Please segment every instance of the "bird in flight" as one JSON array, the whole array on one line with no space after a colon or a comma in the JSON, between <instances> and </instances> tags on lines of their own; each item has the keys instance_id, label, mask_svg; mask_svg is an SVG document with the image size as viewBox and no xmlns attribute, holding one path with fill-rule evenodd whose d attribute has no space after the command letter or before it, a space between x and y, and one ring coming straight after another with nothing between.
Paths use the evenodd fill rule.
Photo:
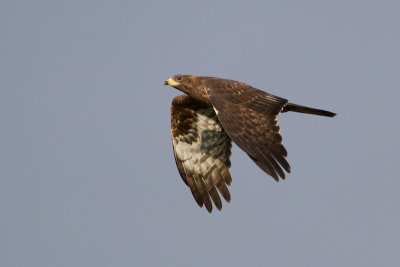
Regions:
<instances>
[{"instance_id":1,"label":"bird in flight","mask_svg":"<svg viewBox=\"0 0 400 267\"><path fill-rule=\"evenodd\" d=\"M283 145L277 120L277 116L281 113L291 111L329 117L333 117L337 114L325 110L317 109L290 103L286 99L278 97L241 82L227 79L178 74L168 79L164 84L169 85L185 93L174 98L171 107L171 129L173 148L176 164L181 177L190 190L195 200L200 207L205 206L208 212L212 212L212 201L218 210L222 210L222 202L217 190L226 201L230 202L231 197L226 185L231 185L232 179L229 171L231 164L230 160L232 141L236 143L262 170L278 181L285 178L285 171L290 174L290 166L286 159L287 152Z\"/></svg>"}]
</instances>

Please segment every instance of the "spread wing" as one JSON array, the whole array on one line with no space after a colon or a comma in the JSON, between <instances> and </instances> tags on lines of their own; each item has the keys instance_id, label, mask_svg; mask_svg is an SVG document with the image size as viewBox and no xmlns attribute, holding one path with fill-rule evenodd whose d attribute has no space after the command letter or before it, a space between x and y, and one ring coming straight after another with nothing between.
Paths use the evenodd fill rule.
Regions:
<instances>
[{"instance_id":1,"label":"spread wing","mask_svg":"<svg viewBox=\"0 0 400 267\"><path fill-rule=\"evenodd\" d=\"M245 151L258 166L277 181L279 180L279 175L283 180L286 176L281 167L290 173L290 166L286 160L287 152L282 143L282 138L279 133L280 129L277 120L277 116L282 110L288 101L285 99L277 97L240 82L215 78L206 80L205 84L208 95L218 117L229 136L241 149Z\"/></svg>"},{"instance_id":2,"label":"spread wing","mask_svg":"<svg viewBox=\"0 0 400 267\"><path fill-rule=\"evenodd\" d=\"M222 207L222 203L216 188L228 203L230 200L230 194L226 185L231 185L232 180L229 171L231 165L230 161L231 149L231 140L222 127L212 107L206 104L197 101L187 95L181 95L174 98L171 107L171 128L173 148L177 167L182 178L185 183L190 189L194 198L201 208L204 204L209 212L213 211L211 199L220 211Z\"/></svg>"}]
</instances>

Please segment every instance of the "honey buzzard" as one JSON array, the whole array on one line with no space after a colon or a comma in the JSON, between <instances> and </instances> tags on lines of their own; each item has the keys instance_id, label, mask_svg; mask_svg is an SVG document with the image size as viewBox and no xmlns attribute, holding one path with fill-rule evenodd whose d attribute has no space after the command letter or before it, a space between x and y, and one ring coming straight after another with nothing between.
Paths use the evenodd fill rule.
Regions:
<instances>
[{"instance_id":1,"label":"honey buzzard","mask_svg":"<svg viewBox=\"0 0 400 267\"><path fill-rule=\"evenodd\" d=\"M232 179L229 171L230 167L231 141L235 142L261 169L278 181L285 178L284 170L290 174L290 165L286 160L287 152L283 145L277 120L277 116L282 112L292 111L330 117L337 115L331 112L290 103L285 99L270 94L238 81L211 77L204 77L178 74L165 81L165 85L169 85L185 93L173 99L171 107L171 129L173 148L176 164L181 177L185 183L190 189L195 200L200 207L204 205L211 214L213 201L217 209L221 211L222 203L217 190L228 203L231 198L227 185L231 185Z\"/></svg>"}]
</instances>

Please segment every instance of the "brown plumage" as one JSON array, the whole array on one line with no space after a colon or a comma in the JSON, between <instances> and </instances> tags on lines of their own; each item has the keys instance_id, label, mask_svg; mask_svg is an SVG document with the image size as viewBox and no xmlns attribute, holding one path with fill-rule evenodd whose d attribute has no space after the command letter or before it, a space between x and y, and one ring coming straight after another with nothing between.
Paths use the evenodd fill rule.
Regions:
<instances>
[{"instance_id":1,"label":"brown plumage","mask_svg":"<svg viewBox=\"0 0 400 267\"><path fill-rule=\"evenodd\" d=\"M284 171L290 173L290 165L286 160L287 152L283 145L277 120L278 113L291 111L331 117L337 115L331 112L290 103L285 99L272 95L241 82L211 77L203 77L188 75L176 75L164 82L187 94L174 97L171 108L171 130L174 154L178 170L184 182L190 189L196 201L200 207L205 206L210 213L212 209L212 201L219 210L223 207L217 189L227 202L231 201L227 185L231 185L232 179L229 172L230 167L231 139L264 171L278 181L286 177Z\"/></svg>"}]
</instances>

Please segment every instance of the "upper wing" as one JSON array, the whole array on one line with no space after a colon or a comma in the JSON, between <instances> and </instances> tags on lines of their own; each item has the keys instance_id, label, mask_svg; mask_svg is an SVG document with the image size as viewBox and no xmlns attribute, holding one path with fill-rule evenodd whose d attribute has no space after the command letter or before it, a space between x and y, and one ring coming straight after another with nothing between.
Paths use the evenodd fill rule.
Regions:
<instances>
[{"instance_id":1,"label":"upper wing","mask_svg":"<svg viewBox=\"0 0 400 267\"><path fill-rule=\"evenodd\" d=\"M278 182L280 176L283 180L286 176L281 167L290 173L290 166L286 160L287 152L282 143L282 138L279 133L280 129L277 120L277 116L288 101L285 99L277 97L240 82L215 78L206 80L205 84L209 97L218 117L227 133L236 144L249 155L252 160L263 170L270 175Z\"/></svg>"},{"instance_id":2,"label":"upper wing","mask_svg":"<svg viewBox=\"0 0 400 267\"><path fill-rule=\"evenodd\" d=\"M213 211L210 196L219 211L222 207L222 202L215 187L215 185L228 203L230 200L230 194L226 186L231 184L232 180L229 171L231 164L229 158L231 154L231 140L222 127L212 107L197 101L187 95L181 95L174 98L171 107L171 133L175 159L180 174L183 180L189 187L196 201L201 208L204 204L209 212Z\"/></svg>"}]
</instances>

